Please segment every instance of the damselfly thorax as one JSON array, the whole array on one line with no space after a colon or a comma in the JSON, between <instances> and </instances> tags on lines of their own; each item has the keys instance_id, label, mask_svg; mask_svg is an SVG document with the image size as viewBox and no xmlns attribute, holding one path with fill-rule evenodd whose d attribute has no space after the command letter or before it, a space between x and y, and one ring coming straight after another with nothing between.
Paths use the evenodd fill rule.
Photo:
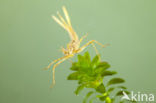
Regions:
<instances>
[{"instance_id":1,"label":"damselfly thorax","mask_svg":"<svg viewBox=\"0 0 156 103\"><path fill-rule=\"evenodd\" d=\"M73 40L71 41L67 44L67 45L66 49L62 48L63 53L66 55L73 54L74 53L79 49L80 45L80 41L78 40Z\"/></svg>"}]
</instances>

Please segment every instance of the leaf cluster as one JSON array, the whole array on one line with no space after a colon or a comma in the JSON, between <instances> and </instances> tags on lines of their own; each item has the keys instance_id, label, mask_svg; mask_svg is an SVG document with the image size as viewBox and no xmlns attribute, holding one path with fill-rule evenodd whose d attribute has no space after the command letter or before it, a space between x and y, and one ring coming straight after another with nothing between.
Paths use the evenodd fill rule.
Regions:
<instances>
[{"instance_id":1,"label":"leaf cluster","mask_svg":"<svg viewBox=\"0 0 156 103\"><path fill-rule=\"evenodd\" d=\"M97 55L91 60L90 56L88 52L87 52L83 54L85 55L78 55L78 61L73 63L70 69L70 70L74 71L66 78L69 80L74 80L78 81L78 86L76 90L75 89L75 94L77 95L85 88L92 88L93 90L94 91L89 91L86 95L83 101L83 103L87 103L88 99L93 95L95 95L89 101L89 103L92 103L94 99L98 99L97 98L101 101L105 101L105 103L114 103L116 97L118 96L122 96L123 94L122 90L128 94L130 93L125 89L127 89L125 86L117 85L118 84L124 83L126 81L123 79L118 77L110 79L105 85L103 81L106 76L112 76L118 73L115 71L107 70L110 68L110 64L108 62L104 62L100 61L100 59L99 55ZM110 94L116 89L120 90L114 94L113 97L110 97ZM120 102L123 103L123 101ZM118 86L113 86L116 85Z\"/></svg>"}]
</instances>

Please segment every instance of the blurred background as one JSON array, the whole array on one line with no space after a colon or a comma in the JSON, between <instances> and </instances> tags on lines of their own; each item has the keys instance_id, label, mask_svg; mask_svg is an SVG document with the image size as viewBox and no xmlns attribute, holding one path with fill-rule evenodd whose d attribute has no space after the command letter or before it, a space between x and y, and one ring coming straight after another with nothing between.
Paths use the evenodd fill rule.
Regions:
<instances>
[{"instance_id":1,"label":"blurred background","mask_svg":"<svg viewBox=\"0 0 156 103\"><path fill-rule=\"evenodd\" d=\"M112 70L118 71L118 76L124 78L126 81L125 85L127 86L130 91L145 93L151 93L156 94L156 82L155 78L156 68L156 28L156 0L0 0L0 103L81 103L86 91L82 92L80 96L75 96L74 91L77 85L77 82L68 81L67 77L71 72L69 69L71 65L67 60L56 68L56 84L53 89L49 89L50 83L48 82L49 78L49 72L41 70L45 67L52 61L64 55L60 51L61 46L65 47L70 40L67 32L56 23L51 17L51 15L55 15L58 10L62 13L62 6L65 5L69 13L73 27L79 36L80 38L87 33L90 35L83 41L82 45L88 41L94 39L104 44L108 43L112 45L106 48L102 48L97 45L98 50L101 54L103 60L110 63ZM94 49L90 46L81 53L82 55L85 51L89 51L93 57L95 54ZM71 60L76 62L76 56ZM95 103L100 103L100 101L95 101Z\"/></svg>"}]
</instances>

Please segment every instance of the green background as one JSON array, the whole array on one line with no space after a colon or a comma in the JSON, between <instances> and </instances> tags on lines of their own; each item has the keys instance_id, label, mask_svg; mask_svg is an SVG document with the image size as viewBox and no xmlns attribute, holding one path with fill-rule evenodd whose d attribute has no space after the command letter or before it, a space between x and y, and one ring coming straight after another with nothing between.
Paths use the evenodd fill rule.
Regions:
<instances>
[{"instance_id":1,"label":"green background","mask_svg":"<svg viewBox=\"0 0 156 103\"><path fill-rule=\"evenodd\" d=\"M65 5L70 15L73 27L81 38L85 33L89 33L88 37L81 43L84 44L89 40L94 39L104 44L108 43L112 45L103 49L97 45L97 47L102 56L102 60L108 61L111 65L113 70L117 71L119 77L125 78L126 82L125 84L131 92L131 90L136 92L156 94L156 75L155 77L156 69L156 18L156 0L0 0L0 103L81 103L82 99L86 92L82 92L80 96L75 96L73 92L78 84L74 81L67 81L67 77L71 72L69 69L72 63L66 61L57 67L56 72L56 84L53 89L49 89L50 82L48 84L49 77L49 73L41 70L49 64L49 62L64 55L59 51L61 46L66 46L65 44L69 42L68 34L50 17L58 11L62 12L61 6ZM84 51L89 51L94 57L95 53L91 46ZM72 60L76 61L76 55ZM98 100L94 103L100 103Z\"/></svg>"}]
</instances>

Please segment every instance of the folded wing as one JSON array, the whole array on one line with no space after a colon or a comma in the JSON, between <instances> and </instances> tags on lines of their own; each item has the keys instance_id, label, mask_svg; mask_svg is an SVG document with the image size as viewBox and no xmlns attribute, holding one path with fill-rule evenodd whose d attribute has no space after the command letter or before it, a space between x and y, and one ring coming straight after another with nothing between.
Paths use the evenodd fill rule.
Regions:
<instances>
[{"instance_id":1,"label":"folded wing","mask_svg":"<svg viewBox=\"0 0 156 103\"><path fill-rule=\"evenodd\" d=\"M58 11L57 14L59 18L56 17L54 16L51 17L62 27L69 33L69 36L70 36L71 40L78 40L78 37L76 33L72 27L70 19L68 13L66 9L64 6L62 8L65 16L65 19L62 17ZM66 20L65 20L66 19Z\"/></svg>"}]
</instances>

